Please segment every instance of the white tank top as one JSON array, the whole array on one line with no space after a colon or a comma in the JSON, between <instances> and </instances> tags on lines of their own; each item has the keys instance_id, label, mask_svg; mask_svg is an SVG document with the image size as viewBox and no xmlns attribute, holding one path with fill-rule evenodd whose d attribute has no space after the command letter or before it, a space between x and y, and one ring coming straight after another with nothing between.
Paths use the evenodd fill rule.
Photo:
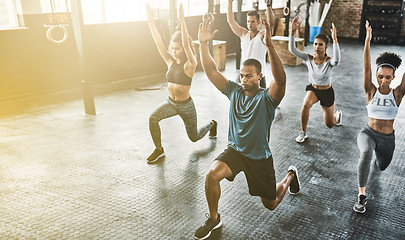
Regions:
<instances>
[{"instance_id":1,"label":"white tank top","mask_svg":"<svg viewBox=\"0 0 405 240\"><path fill-rule=\"evenodd\" d=\"M378 89L377 89L372 99L367 106L368 117L381 120L394 120L397 114L398 110L399 107L397 106L395 98L393 89L391 89L390 93L386 95L381 94Z\"/></svg>"},{"instance_id":2,"label":"white tank top","mask_svg":"<svg viewBox=\"0 0 405 240\"><path fill-rule=\"evenodd\" d=\"M267 49L266 47L261 40L260 36L260 32L256 34L256 35L251 41L250 38L250 31L244 35L241 40L241 66L242 68L242 64L245 60L253 58L257 60L261 63L262 67L262 72L264 76L265 71L266 55Z\"/></svg>"}]
</instances>

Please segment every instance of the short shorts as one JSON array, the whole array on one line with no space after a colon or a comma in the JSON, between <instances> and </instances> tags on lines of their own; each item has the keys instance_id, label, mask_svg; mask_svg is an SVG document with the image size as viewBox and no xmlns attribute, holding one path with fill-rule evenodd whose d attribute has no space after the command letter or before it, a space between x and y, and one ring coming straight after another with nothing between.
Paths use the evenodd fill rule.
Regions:
<instances>
[{"instance_id":1,"label":"short shorts","mask_svg":"<svg viewBox=\"0 0 405 240\"><path fill-rule=\"evenodd\" d=\"M324 90L320 90L313 87L312 84L310 84L306 86L306 91L310 91L314 92L316 96L320 101L320 105L326 107L331 107L334 103L335 99L334 90L331 86L330 88Z\"/></svg>"}]
</instances>

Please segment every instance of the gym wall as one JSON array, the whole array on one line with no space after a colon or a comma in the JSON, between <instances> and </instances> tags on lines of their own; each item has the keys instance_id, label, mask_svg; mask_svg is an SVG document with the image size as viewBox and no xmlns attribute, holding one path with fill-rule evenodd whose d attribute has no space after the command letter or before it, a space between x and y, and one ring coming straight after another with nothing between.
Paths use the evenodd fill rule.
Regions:
<instances>
[{"instance_id":1,"label":"gym wall","mask_svg":"<svg viewBox=\"0 0 405 240\"><path fill-rule=\"evenodd\" d=\"M78 65L78 59L74 40L71 34L65 43L59 44L52 43L46 39L47 28L43 27L43 16L39 14L26 14L23 19L27 28L4 30L0 30L0 50L1 54L0 63L0 99L52 92L69 88L79 88L81 79L79 78ZM111 82L126 79L130 81L140 81L137 77L160 73L164 74L166 67L157 50L152 38L146 21L134 22L95 24L85 25L85 37L86 67L89 79L95 84ZM331 22L335 23L338 29L339 37L358 39L358 34L363 0L334 0L330 11L323 27L322 32L328 33ZM226 22L226 13L216 14L216 21L214 28L220 30L215 39L226 41L227 45L227 54L235 53L238 48L239 40L233 33ZM188 29L193 39L197 40L198 25L201 21L201 16L186 17ZM169 37L167 21L159 21L163 35L168 42ZM280 9L273 10L277 18L283 17ZM242 25L245 26L246 13L242 13ZM293 1L293 8L305 0ZM405 35L405 24L404 22L402 34ZM328 0L322 0L323 4ZM300 10L305 11L305 7Z\"/></svg>"},{"instance_id":2,"label":"gym wall","mask_svg":"<svg viewBox=\"0 0 405 240\"><path fill-rule=\"evenodd\" d=\"M32 15L24 18L27 28L0 30L0 50L1 54L0 63L0 99L33 95L56 91L74 87L80 87L80 78L78 68L78 58L75 41L73 37L71 29L69 29L69 37L64 43L56 44L49 41L46 37L47 28L42 26L41 15ZM103 83L152 74L158 72L166 72L166 66L158 52L149 30L147 21L139 22L114 23L85 25L84 47L86 55L85 65L87 70L88 77L94 84Z\"/></svg>"}]
</instances>

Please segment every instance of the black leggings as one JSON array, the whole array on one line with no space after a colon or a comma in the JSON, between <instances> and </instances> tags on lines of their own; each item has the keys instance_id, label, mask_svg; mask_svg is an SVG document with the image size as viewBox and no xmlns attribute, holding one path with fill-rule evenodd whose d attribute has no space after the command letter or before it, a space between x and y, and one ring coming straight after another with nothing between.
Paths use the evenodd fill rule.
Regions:
<instances>
[{"instance_id":1,"label":"black leggings","mask_svg":"<svg viewBox=\"0 0 405 240\"><path fill-rule=\"evenodd\" d=\"M184 101L174 101L170 97L163 102L160 106L153 111L149 118L149 129L155 146L158 148L162 147L161 140L161 132L159 124L159 121L177 115L181 117L185 125L188 136L191 141L195 142L199 140L204 137L211 128L212 122L209 123L202 127L201 129L197 130L197 116L195 106L193 101L191 97Z\"/></svg>"}]
</instances>

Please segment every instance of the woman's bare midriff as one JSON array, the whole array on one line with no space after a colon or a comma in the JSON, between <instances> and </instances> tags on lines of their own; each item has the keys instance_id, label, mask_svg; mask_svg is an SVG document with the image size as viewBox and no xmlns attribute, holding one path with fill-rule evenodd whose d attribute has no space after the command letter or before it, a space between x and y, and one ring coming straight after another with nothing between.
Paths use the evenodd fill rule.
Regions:
<instances>
[{"instance_id":1,"label":"woman's bare midriff","mask_svg":"<svg viewBox=\"0 0 405 240\"><path fill-rule=\"evenodd\" d=\"M311 85L316 89L321 90L325 90L330 88L331 86L331 84L323 86L318 85L314 84Z\"/></svg>"},{"instance_id":2,"label":"woman's bare midriff","mask_svg":"<svg viewBox=\"0 0 405 240\"><path fill-rule=\"evenodd\" d=\"M383 120L371 118L369 118L369 122L368 125L374 130L381 133L385 134L389 134L393 132L393 126L394 120Z\"/></svg>"},{"instance_id":3,"label":"woman's bare midriff","mask_svg":"<svg viewBox=\"0 0 405 240\"><path fill-rule=\"evenodd\" d=\"M183 85L172 83L168 83L168 87L169 93L170 98L176 101L182 101L187 100L190 96L190 92L189 94L190 88L190 86Z\"/></svg>"}]
</instances>

